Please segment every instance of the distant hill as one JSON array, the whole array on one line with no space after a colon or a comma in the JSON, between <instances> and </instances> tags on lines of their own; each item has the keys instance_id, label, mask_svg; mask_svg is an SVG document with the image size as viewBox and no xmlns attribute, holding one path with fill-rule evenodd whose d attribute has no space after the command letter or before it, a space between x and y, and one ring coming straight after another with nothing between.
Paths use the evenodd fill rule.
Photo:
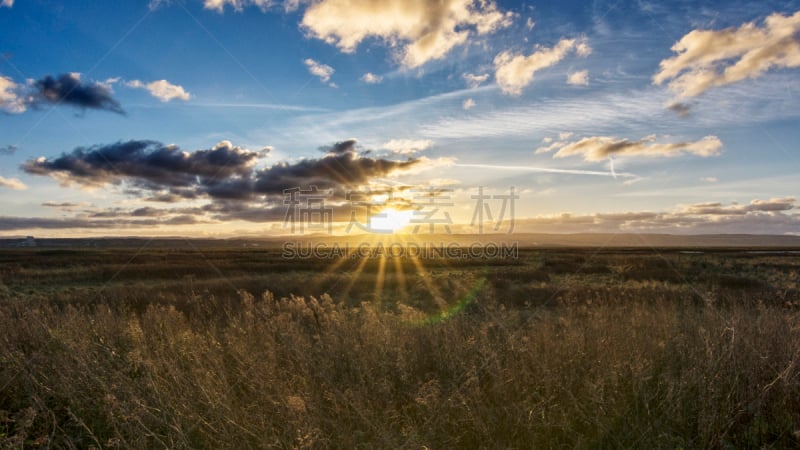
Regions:
<instances>
[{"instance_id":1,"label":"distant hill","mask_svg":"<svg viewBox=\"0 0 800 450\"><path fill-rule=\"evenodd\" d=\"M376 243L411 242L448 245L452 244L463 245L497 243L518 243L520 247L614 247L647 248L651 247L666 248L767 248L800 249L800 236L778 235L744 235L722 234L695 235L645 234L626 233L608 234L582 233L578 234L557 234L522 233L509 235L505 234L495 235L441 234L397 235L293 236L254 238L202 239L173 237L163 238L131 237L83 238L50 238L36 239L37 248L113 248L136 247L162 248L223 247L279 247L285 242L298 242L304 245L322 243L328 245L341 244L358 245L362 243ZM26 238L0 238L0 248L19 248Z\"/></svg>"}]
</instances>

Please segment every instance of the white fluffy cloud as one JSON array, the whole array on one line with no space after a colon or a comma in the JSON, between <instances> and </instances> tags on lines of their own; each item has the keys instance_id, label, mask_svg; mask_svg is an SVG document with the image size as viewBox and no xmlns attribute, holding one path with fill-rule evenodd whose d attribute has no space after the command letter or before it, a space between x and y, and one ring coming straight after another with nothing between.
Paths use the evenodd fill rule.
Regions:
<instances>
[{"instance_id":1,"label":"white fluffy cloud","mask_svg":"<svg viewBox=\"0 0 800 450\"><path fill-rule=\"evenodd\" d=\"M21 181L15 178L5 178L0 175L0 188L6 188L14 190L24 190L28 187Z\"/></svg>"},{"instance_id":2,"label":"white fluffy cloud","mask_svg":"<svg viewBox=\"0 0 800 450\"><path fill-rule=\"evenodd\" d=\"M181 86L169 83L167 80L159 80L148 83L145 83L139 80L133 80L125 83L128 87L147 90L152 96L163 102L168 102L175 99L184 101L188 101L192 96ZM113 80L112 82L117 81L117 79L111 79L106 82Z\"/></svg>"},{"instance_id":3,"label":"white fluffy cloud","mask_svg":"<svg viewBox=\"0 0 800 450\"><path fill-rule=\"evenodd\" d=\"M567 83L571 85L580 85L585 86L589 84L588 77L588 70L581 70L583 71L578 71L568 74L567 79Z\"/></svg>"},{"instance_id":4,"label":"white fluffy cloud","mask_svg":"<svg viewBox=\"0 0 800 450\"><path fill-rule=\"evenodd\" d=\"M670 143L658 143L655 134L636 141L605 136L588 137L572 142L566 142L565 138L548 146L537 149L536 153L545 153L555 151L554 158L561 158L573 156L580 156L586 161L601 161L613 156L671 157L688 154L704 157L716 156L720 153L722 146L721 140L715 136L707 136L697 141Z\"/></svg>"},{"instance_id":5,"label":"white fluffy cloud","mask_svg":"<svg viewBox=\"0 0 800 450\"><path fill-rule=\"evenodd\" d=\"M0 110L10 113L20 113L26 111L26 103L23 98L20 97L20 86L9 78L0 76Z\"/></svg>"},{"instance_id":6,"label":"white fluffy cloud","mask_svg":"<svg viewBox=\"0 0 800 450\"><path fill-rule=\"evenodd\" d=\"M494 60L496 81L504 93L514 95L520 95L523 88L530 84L534 78L534 74L538 71L556 64L565 58L569 52L574 51L580 56L587 56L592 50L584 40L572 39L561 39L553 48L538 48L531 55L525 56L506 51L497 55Z\"/></svg>"},{"instance_id":7,"label":"white fluffy cloud","mask_svg":"<svg viewBox=\"0 0 800 450\"><path fill-rule=\"evenodd\" d=\"M381 147L388 150L392 151L392 153L397 154L409 155L418 153L431 147L435 143L431 140L422 140L400 139L393 139L383 144Z\"/></svg>"},{"instance_id":8,"label":"white fluffy cloud","mask_svg":"<svg viewBox=\"0 0 800 450\"><path fill-rule=\"evenodd\" d=\"M318 62L310 58L309 58L304 61L304 64L308 67L309 73L319 78L321 82L326 83L328 82L335 71L332 67Z\"/></svg>"},{"instance_id":9,"label":"white fluffy cloud","mask_svg":"<svg viewBox=\"0 0 800 450\"><path fill-rule=\"evenodd\" d=\"M476 102L471 98L467 98L469 99L464 100L462 104L462 108L465 110L468 110L476 106Z\"/></svg>"},{"instance_id":10,"label":"white fluffy cloud","mask_svg":"<svg viewBox=\"0 0 800 450\"><path fill-rule=\"evenodd\" d=\"M368 72L361 77L361 80L369 84L377 84L382 82L383 78L384 77Z\"/></svg>"},{"instance_id":11,"label":"white fluffy cloud","mask_svg":"<svg viewBox=\"0 0 800 450\"><path fill-rule=\"evenodd\" d=\"M443 58L454 47L464 44L474 35L485 35L511 24L512 13L498 11L496 4L490 0L442 0L434 2L427 0L320 0L313 3L305 12L301 23L310 35L337 46L342 52L353 52L362 41L370 37L382 39L391 47L398 51L398 58L402 65L409 68L419 67L429 61Z\"/></svg>"},{"instance_id":12,"label":"white fluffy cloud","mask_svg":"<svg viewBox=\"0 0 800 450\"><path fill-rule=\"evenodd\" d=\"M10 8L13 6L14 2L14 0L2 0L0 3L0 7L6 7Z\"/></svg>"},{"instance_id":13,"label":"white fluffy cloud","mask_svg":"<svg viewBox=\"0 0 800 450\"><path fill-rule=\"evenodd\" d=\"M737 28L731 28L720 30L694 30L684 36L670 49L678 55L660 62L660 70L653 78L654 84L661 84L668 81L669 88L681 97L691 97L699 95L712 87L730 84L749 78L756 78L772 68L791 68L800 66L800 40L798 36L800 29L800 11L788 17L777 13L767 16L761 28L752 22L746 23Z\"/></svg>"}]
</instances>

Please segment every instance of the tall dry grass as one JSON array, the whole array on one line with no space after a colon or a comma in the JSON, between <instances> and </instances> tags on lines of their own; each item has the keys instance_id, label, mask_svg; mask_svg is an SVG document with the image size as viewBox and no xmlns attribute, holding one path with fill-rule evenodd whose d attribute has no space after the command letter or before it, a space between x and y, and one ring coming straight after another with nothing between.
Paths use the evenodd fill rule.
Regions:
<instances>
[{"instance_id":1,"label":"tall dry grass","mask_svg":"<svg viewBox=\"0 0 800 450\"><path fill-rule=\"evenodd\" d=\"M800 317L796 311L755 301L749 304L683 305L654 298L628 305L600 304L578 300L556 307L506 308L482 299L447 320L435 321L408 306L385 312L368 303L352 309L330 299L242 295L237 302L198 298L178 309L162 303L137 312L112 303L82 306L3 302L0 315L0 448L487 448L735 448L792 447L800 445Z\"/></svg>"}]
</instances>

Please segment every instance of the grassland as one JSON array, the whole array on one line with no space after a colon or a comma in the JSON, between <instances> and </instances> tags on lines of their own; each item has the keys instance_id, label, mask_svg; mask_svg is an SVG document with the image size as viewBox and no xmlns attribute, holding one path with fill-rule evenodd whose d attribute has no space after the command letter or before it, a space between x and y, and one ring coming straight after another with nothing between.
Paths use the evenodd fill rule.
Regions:
<instances>
[{"instance_id":1,"label":"grassland","mask_svg":"<svg viewBox=\"0 0 800 450\"><path fill-rule=\"evenodd\" d=\"M800 445L800 256L790 253L761 253L746 249L687 252L676 249L522 249L518 259L498 260L437 258L429 260L283 259L279 249L146 248L88 249L3 249L0 257L0 448L792 448Z\"/></svg>"}]
</instances>

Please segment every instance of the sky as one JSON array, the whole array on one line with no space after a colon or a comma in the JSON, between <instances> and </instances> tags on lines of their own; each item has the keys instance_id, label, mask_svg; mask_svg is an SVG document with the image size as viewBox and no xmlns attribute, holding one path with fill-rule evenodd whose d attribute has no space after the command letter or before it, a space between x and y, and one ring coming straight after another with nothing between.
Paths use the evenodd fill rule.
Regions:
<instances>
[{"instance_id":1,"label":"sky","mask_svg":"<svg viewBox=\"0 0 800 450\"><path fill-rule=\"evenodd\" d=\"M0 236L272 236L296 233L347 233L393 230L402 224L406 233L581 232L800 234L800 107L800 1L706 1L296 0L162 0L114 2L3 0L0 4Z\"/></svg>"}]
</instances>

